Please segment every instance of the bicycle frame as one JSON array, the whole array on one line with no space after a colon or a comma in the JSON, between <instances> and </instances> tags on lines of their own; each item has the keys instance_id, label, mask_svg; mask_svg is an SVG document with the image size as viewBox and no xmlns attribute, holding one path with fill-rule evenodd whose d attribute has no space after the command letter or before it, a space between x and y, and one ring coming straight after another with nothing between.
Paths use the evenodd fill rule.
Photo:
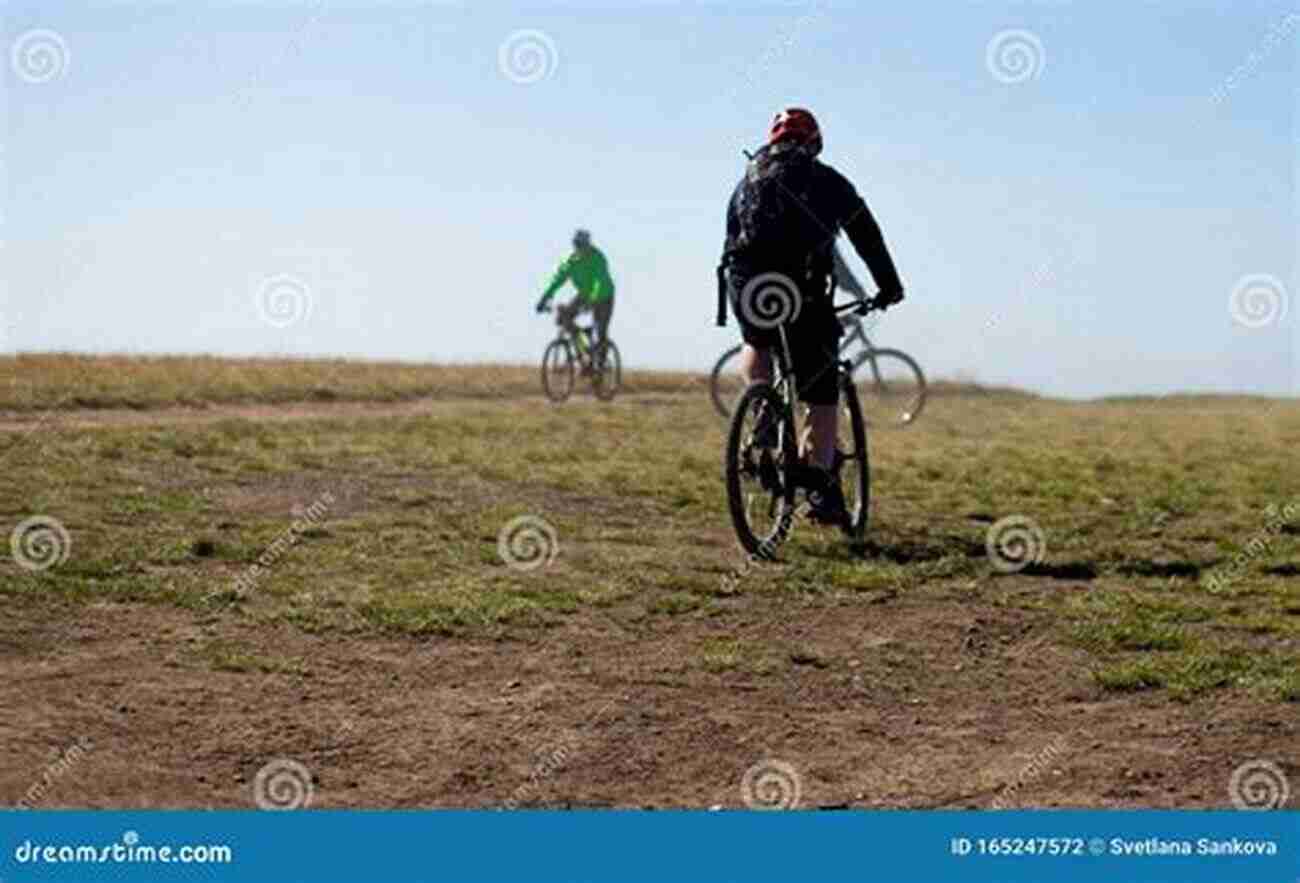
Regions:
<instances>
[{"instance_id":1,"label":"bicycle frame","mask_svg":"<svg viewBox=\"0 0 1300 883\"><path fill-rule=\"evenodd\" d=\"M780 345L776 350L776 358L773 367L775 373L774 386L784 388L788 378L793 377L792 364L792 358L790 354L786 329L784 325L777 327Z\"/></svg>"},{"instance_id":2,"label":"bicycle frame","mask_svg":"<svg viewBox=\"0 0 1300 883\"><path fill-rule=\"evenodd\" d=\"M579 360L584 364L588 363L595 348L594 343L596 325L580 326L575 318L569 317L557 316L557 326L563 332L562 336L569 342Z\"/></svg>"},{"instance_id":3,"label":"bicycle frame","mask_svg":"<svg viewBox=\"0 0 1300 883\"><path fill-rule=\"evenodd\" d=\"M867 336L863 323L859 320L855 320L851 326L845 325L846 334L844 337L840 347L840 354L844 355L853 343L855 341L860 341L867 352L872 352L876 349Z\"/></svg>"},{"instance_id":4,"label":"bicycle frame","mask_svg":"<svg viewBox=\"0 0 1300 883\"><path fill-rule=\"evenodd\" d=\"M780 342L780 346L773 349L777 350L773 368L774 372L773 386L784 402L788 413L793 416L796 400L795 381L786 328L784 324L777 327ZM860 339L869 353L874 349L866 335L862 323L859 319L853 323L853 329L839 347L838 355L843 356L853 340ZM837 316L852 311L857 311L859 315L863 315L875 308L874 299L859 299L832 308ZM852 364L851 360L841 359L836 366L837 371L843 366L851 377Z\"/></svg>"}]
</instances>

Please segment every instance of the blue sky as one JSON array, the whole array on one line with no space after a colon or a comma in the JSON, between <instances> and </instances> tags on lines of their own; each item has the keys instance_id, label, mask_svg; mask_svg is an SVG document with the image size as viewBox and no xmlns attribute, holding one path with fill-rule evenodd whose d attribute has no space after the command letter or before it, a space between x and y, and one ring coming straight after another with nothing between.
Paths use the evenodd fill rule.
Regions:
<instances>
[{"instance_id":1,"label":"blue sky","mask_svg":"<svg viewBox=\"0 0 1300 883\"><path fill-rule=\"evenodd\" d=\"M736 331L712 327L713 283L726 198L775 109L792 103L813 107L827 136L824 158L854 180L881 222L910 296L874 326L877 342L910 350L932 375L1010 384L1065 396L1204 390L1294 395L1300 388L1300 304L1297 300L1297 6L1280 3L951 3L627 4L67 3L9 2L6 17L4 275L0 343L7 350L334 355L449 361L534 362L553 329L531 309L576 226L588 226L611 261L619 293L612 331L631 366L705 370ZM542 33L538 69L512 68L501 48L519 30ZM999 67L989 44L1008 31L1027 31L1029 69ZM278 285L307 309L268 321L258 296ZM56 34L53 77L29 51L36 30ZM1243 284L1259 294L1245 323L1234 320L1229 301Z\"/></svg>"}]
</instances>

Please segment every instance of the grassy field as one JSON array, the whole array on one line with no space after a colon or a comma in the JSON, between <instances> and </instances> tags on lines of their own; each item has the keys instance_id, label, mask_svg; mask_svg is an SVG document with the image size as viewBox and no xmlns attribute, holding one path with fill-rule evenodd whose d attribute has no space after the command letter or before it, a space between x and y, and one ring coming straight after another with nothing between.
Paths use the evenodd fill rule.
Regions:
<instances>
[{"instance_id":1,"label":"grassy field","mask_svg":"<svg viewBox=\"0 0 1300 883\"><path fill-rule=\"evenodd\" d=\"M345 401L398 402L429 398L505 398L538 394L538 368L527 366L437 365L432 364L306 359L229 359L175 356L158 357L88 356L61 354L24 354L0 359L0 411L29 412L60 408L104 409L109 408L146 409L173 407L203 408L216 404L271 404ZM684 384L699 383L701 378L662 372L629 372L626 382L631 390L646 392L679 392Z\"/></svg>"},{"instance_id":2,"label":"grassy field","mask_svg":"<svg viewBox=\"0 0 1300 883\"><path fill-rule=\"evenodd\" d=\"M953 385L939 387L916 426L872 435L873 518L866 555L852 555L834 533L800 523L775 564L747 563L732 539L721 482L722 429L698 376L630 373L626 393L608 405L581 395L558 407L542 400L532 368L28 356L0 361L0 520L6 533L39 516L0 564L0 645L8 752L0 774L0 800L18 802L38 783L48 806L250 806L258 771L279 758L307 768L315 806L743 806L746 772L778 760L796 772L799 806L1230 806L1229 777L1242 764L1265 760L1300 789L1300 405L1294 401L1200 396L1075 403ZM992 524L1014 514L1041 531L1042 559L1017 573L999 572L985 547ZM49 784L51 756L78 753ZM502 539L512 523L525 532L514 550Z\"/></svg>"}]
</instances>

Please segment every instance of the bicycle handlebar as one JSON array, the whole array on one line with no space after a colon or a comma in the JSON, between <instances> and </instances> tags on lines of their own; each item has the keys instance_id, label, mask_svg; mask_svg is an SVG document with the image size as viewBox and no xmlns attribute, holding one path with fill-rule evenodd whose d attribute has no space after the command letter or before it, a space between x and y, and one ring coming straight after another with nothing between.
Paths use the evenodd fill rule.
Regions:
<instances>
[{"instance_id":1,"label":"bicycle handlebar","mask_svg":"<svg viewBox=\"0 0 1300 883\"><path fill-rule=\"evenodd\" d=\"M875 297L869 298L858 298L845 304L837 305L833 306L834 312L838 315L852 311L856 311L859 316L864 316L873 311L879 310L882 311L887 308L878 304L879 294Z\"/></svg>"}]
</instances>

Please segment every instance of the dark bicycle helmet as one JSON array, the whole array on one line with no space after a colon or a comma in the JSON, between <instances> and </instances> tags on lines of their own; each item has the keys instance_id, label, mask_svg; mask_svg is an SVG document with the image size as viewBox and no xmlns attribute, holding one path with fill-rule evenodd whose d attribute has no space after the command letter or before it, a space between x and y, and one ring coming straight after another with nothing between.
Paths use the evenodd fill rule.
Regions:
<instances>
[{"instance_id":1,"label":"dark bicycle helmet","mask_svg":"<svg viewBox=\"0 0 1300 883\"><path fill-rule=\"evenodd\" d=\"M578 228L573 235L572 243L575 248L589 248L591 245L591 234L587 229Z\"/></svg>"}]
</instances>

